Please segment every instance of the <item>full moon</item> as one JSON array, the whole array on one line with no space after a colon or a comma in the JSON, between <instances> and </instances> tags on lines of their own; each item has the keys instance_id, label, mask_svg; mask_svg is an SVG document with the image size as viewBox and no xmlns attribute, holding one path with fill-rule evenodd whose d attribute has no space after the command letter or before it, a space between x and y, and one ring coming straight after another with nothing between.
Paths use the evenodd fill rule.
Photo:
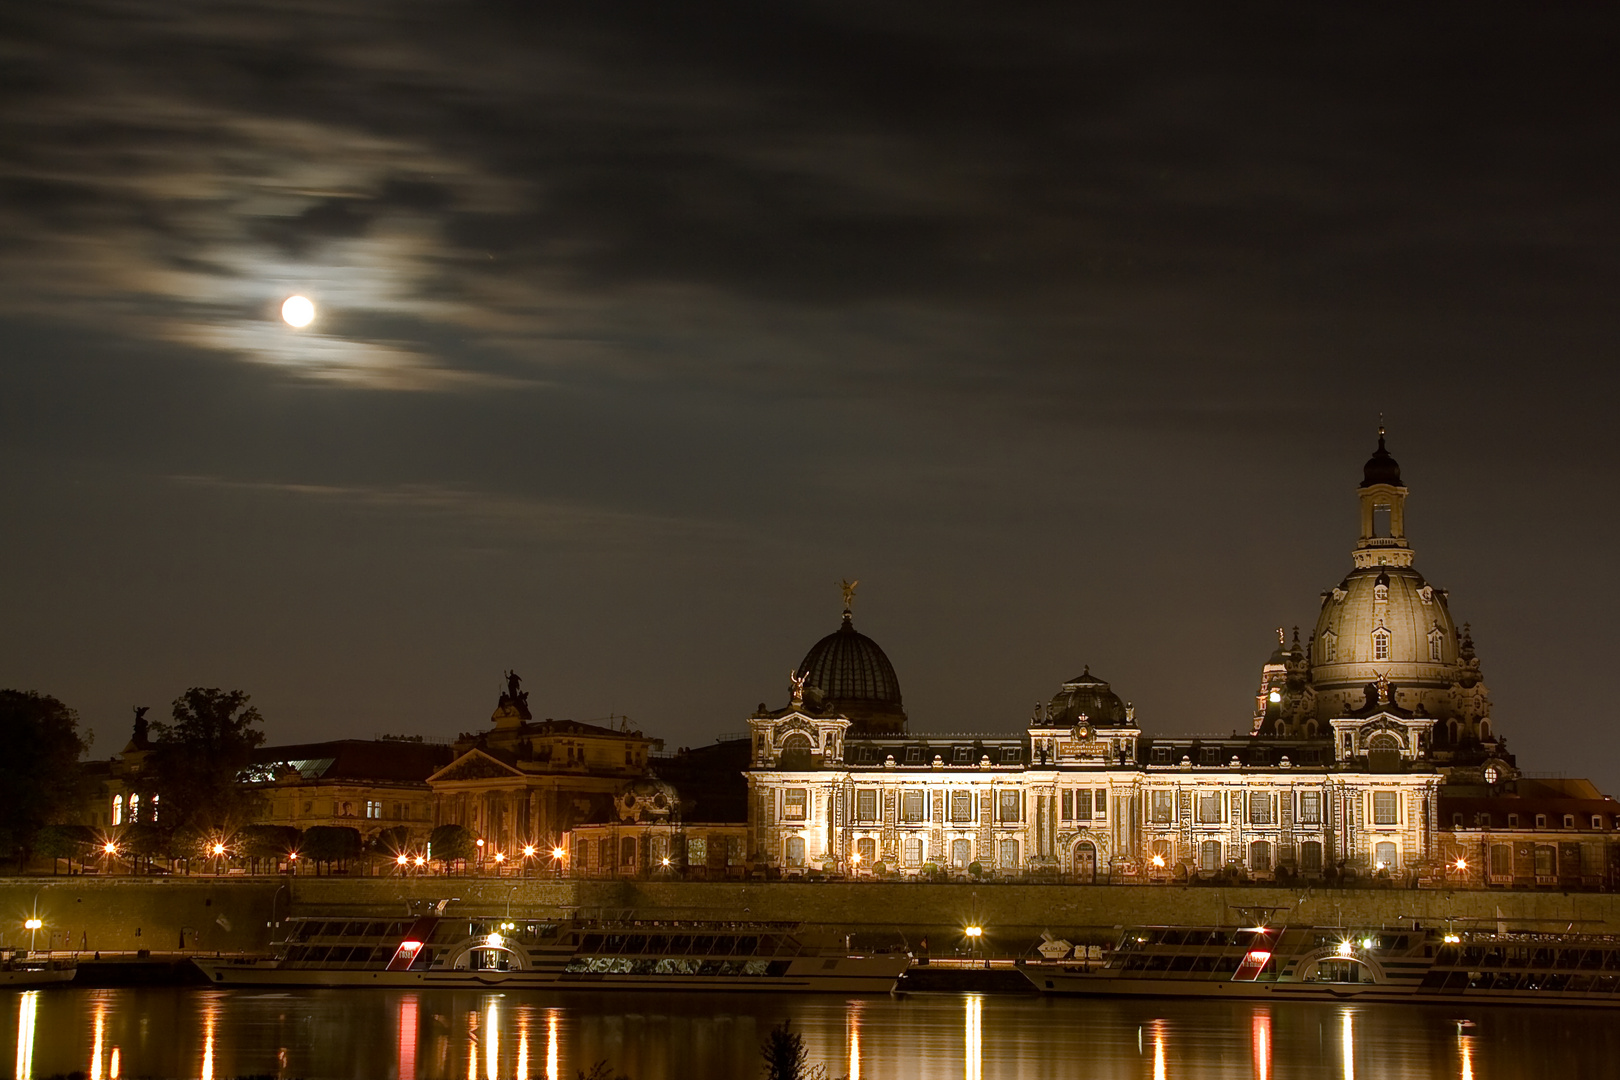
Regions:
<instances>
[{"instance_id":1,"label":"full moon","mask_svg":"<svg viewBox=\"0 0 1620 1080\"><path fill-rule=\"evenodd\" d=\"M301 295L295 295L288 298L281 307L281 315L285 322L291 326L301 328L311 324L315 315L315 306L309 299Z\"/></svg>"}]
</instances>

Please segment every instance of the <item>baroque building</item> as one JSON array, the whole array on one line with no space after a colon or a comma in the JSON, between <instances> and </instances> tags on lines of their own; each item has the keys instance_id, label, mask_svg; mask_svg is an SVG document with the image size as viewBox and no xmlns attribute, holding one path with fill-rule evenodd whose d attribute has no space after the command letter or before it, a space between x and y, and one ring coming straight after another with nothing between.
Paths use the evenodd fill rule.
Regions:
<instances>
[{"instance_id":1,"label":"baroque building","mask_svg":"<svg viewBox=\"0 0 1620 1080\"><path fill-rule=\"evenodd\" d=\"M877 644L854 629L848 585L842 625L812 647L790 676L789 703L750 716L749 834L756 861L791 875L993 875L1091 882L1366 877L1436 882L1446 880L1440 794L1482 784L1499 795L1519 776L1490 719L1489 700L1470 634L1452 620L1448 595L1419 574L1406 532L1406 488L1381 432L1357 490L1361 524L1346 578L1323 594L1315 630L1304 645L1279 633L1278 648L1263 666L1252 722L1230 736L1146 736L1132 707L1088 669L1069 681L1019 729L953 734L910 734L894 669Z\"/></svg>"}]
</instances>

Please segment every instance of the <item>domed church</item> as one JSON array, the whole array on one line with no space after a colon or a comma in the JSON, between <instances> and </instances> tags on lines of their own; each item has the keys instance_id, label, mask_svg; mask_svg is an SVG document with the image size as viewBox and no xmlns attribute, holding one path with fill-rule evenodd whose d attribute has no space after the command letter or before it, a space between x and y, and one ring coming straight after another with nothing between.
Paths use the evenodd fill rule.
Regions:
<instances>
[{"instance_id":1,"label":"domed church","mask_svg":"<svg viewBox=\"0 0 1620 1080\"><path fill-rule=\"evenodd\" d=\"M1310 736L1327 732L1333 718L1357 716L1380 705L1381 686L1387 690L1387 705L1413 716L1432 720L1433 761L1448 765L1477 764L1506 750L1492 734L1488 695L1468 627L1459 630L1450 612L1448 591L1430 584L1415 566L1415 553L1407 541L1405 504L1409 491L1402 483L1400 466L1387 449L1385 431L1380 427L1377 448L1365 464L1359 488L1360 534L1352 553L1352 569L1336 586L1322 592L1316 628L1302 648L1296 630L1292 648L1286 647L1279 629L1279 646L1263 669L1254 726L1256 736Z\"/></svg>"}]
</instances>

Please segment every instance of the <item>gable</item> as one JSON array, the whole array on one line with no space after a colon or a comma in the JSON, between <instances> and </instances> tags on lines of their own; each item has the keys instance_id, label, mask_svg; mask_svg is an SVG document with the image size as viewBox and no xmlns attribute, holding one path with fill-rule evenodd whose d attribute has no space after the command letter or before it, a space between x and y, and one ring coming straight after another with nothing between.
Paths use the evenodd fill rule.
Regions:
<instances>
[{"instance_id":1,"label":"gable","mask_svg":"<svg viewBox=\"0 0 1620 1080\"><path fill-rule=\"evenodd\" d=\"M459 758L428 778L429 784L459 781L467 781L497 778L520 778L525 774L477 748L470 750Z\"/></svg>"}]
</instances>

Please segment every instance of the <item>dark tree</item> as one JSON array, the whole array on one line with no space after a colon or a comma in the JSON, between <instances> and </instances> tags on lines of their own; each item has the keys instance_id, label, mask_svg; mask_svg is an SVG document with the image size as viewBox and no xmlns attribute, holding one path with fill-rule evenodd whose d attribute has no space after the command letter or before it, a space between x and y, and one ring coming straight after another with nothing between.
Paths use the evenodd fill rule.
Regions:
<instances>
[{"instance_id":1,"label":"dark tree","mask_svg":"<svg viewBox=\"0 0 1620 1080\"><path fill-rule=\"evenodd\" d=\"M475 838L464 826L453 824L437 826L431 833L430 844L433 858L442 861L448 870L454 861L464 861L473 857L476 849Z\"/></svg>"},{"instance_id":2,"label":"dark tree","mask_svg":"<svg viewBox=\"0 0 1620 1080\"><path fill-rule=\"evenodd\" d=\"M100 851L98 831L88 826L77 824L51 824L43 827L35 835L33 846L34 854L51 858L53 874L58 873L60 861L66 858L70 874L75 857L82 861Z\"/></svg>"},{"instance_id":3,"label":"dark tree","mask_svg":"<svg viewBox=\"0 0 1620 1080\"><path fill-rule=\"evenodd\" d=\"M765 1080L805 1080L822 1074L822 1070L812 1068L808 1061L808 1054L803 1045L803 1036L790 1030L790 1021L784 1020L780 1025L773 1027L762 1042L761 1055L765 1063Z\"/></svg>"},{"instance_id":4,"label":"dark tree","mask_svg":"<svg viewBox=\"0 0 1620 1080\"><path fill-rule=\"evenodd\" d=\"M287 858L292 852L299 851L300 831L294 827L268 824L253 824L240 829L232 839L235 852L239 857L251 860L252 872L257 874L260 860L270 861L272 870L276 862Z\"/></svg>"},{"instance_id":5,"label":"dark tree","mask_svg":"<svg viewBox=\"0 0 1620 1080\"><path fill-rule=\"evenodd\" d=\"M363 848L361 838L357 829L351 827L331 826L313 826L303 832L300 856L317 864L326 864L329 871L333 863L345 864L350 859L360 854Z\"/></svg>"},{"instance_id":6,"label":"dark tree","mask_svg":"<svg viewBox=\"0 0 1620 1080\"><path fill-rule=\"evenodd\" d=\"M410 854L410 829L405 826L394 826L380 831L369 844L371 852L392 862L401 854Z\"/></svg>"},{"instance_id":7,"label":"dark tree","mask_svg":"<svg viewBox=\"0 0 1620 1080\"><path fill-rule=\"evenodd\" d=\"M77 713L56 699L32 692L0 690L0 744L6 751L0 758L0 858L27 859L33 839L43 825L59 822L75 813L82 796L83 784L78 762L89 742L79 736Z\"/></svg>"},{"instance_id":8,"label":"dark tree","mask_svg":"<svg viewBox=\"0 0 1620 1080\"><path fill-rule=\"evenodd\" d=\"M251 762L253 750L264 742L264 734L256 728L263 720L245 692L193 687L173 702L173 723L153 723L153 753L148 765L153 790L160 796L161 822L168 829L184 828L204 833L222 833L249 818L258 796L237 778Z\"/></svg>"}]
</instances>

